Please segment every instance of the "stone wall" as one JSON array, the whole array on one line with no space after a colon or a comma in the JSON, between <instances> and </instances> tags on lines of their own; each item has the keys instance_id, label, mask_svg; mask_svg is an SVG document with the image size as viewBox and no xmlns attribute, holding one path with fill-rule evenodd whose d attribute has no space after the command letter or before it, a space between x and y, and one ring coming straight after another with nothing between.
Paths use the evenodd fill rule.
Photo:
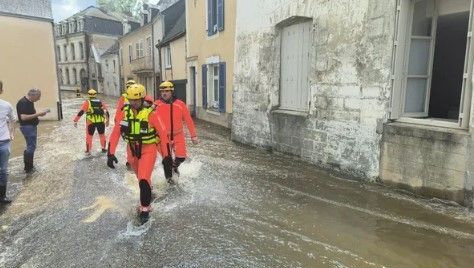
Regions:
<instances>
[{"instance_id":1,"label":"stone wall","mask_svg":"<svg viewBox=\"0 0 474 268\"><path fill-rule=\"evenodd\" d=\"M380 146L382 127L387 118L390 99L390 80L394 25L395 1L383 0L343 0L339 1L313 0L290 1L286 0L261 1L243 0L237 4L236 56L234 80L234 111L232 125L232 138L237 141L273 149L297 155L322 167L334 169L353 176L373 180L379 175ZM313 36L311 53L310 94L310 109L308 113L287 113L279 110L280 40L281 29L276 25L293 17L313 18Z\"/></svg>"},{"instance_id":2,"label":"stone wall","mask_svg":"<svg viewBox=\"0 0 474 268\"><path fill-rule=\"evenodd\" d=\"M423 195L452 200L468 206L470 197L466 185L467 164L470 136L467 131L444 128L398 123L387 124L384 131L381 164L381 178L383 182L407 189Z\"/></svg>"}]
</instances>

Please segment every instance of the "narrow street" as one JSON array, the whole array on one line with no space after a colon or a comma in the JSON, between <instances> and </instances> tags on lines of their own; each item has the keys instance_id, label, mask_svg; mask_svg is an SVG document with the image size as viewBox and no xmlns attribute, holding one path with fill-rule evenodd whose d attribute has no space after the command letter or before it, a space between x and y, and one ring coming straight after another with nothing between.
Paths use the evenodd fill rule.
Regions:
<instances>
[{"instance_id":1,"label":"narrow street","mask_svg":"<svg viewBox=\"0 0 474 268\"><path fill-rule=\"evenodd\" d=\"M465 208L436 200L418 199L408 194L376 185L344 180L290 156L265 151L231 142L229 131L201 121L196 124L201 144L194 146L188 142L190 158L181 166L181 175L176 186L169 187L164 179L160 160L156 165L153 182L156 198L150 222L142 226L135 226L135 210L138 203L138 189L135 176L126 169L123 141L117 154L119 162L115 171L106 167L106 155L101 153L96 135L92 157L84 157L84 117L76 130L71 120L83 101L66 94L63 102L64 121L58 122L42 122L36 160L38 171L28 178L23 174L21 153L24 140L18 129L10 164L9 195L15 200L10 207L0 209L0 267L431 267L471 267L474 262L474 213ZM112 100L108 99L109 106L114 107Z\"/></svg>"}]
</instances>

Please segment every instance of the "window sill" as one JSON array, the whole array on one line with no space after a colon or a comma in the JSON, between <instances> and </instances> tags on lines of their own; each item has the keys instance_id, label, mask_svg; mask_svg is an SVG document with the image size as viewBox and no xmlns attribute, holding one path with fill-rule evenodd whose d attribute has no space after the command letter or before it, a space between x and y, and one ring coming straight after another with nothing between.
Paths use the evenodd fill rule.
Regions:
<instances>
[{"instance_id":1,"label":"window sill","mask_svg":"<svg viewBox=\"0 0 474 268\"><path fill-rule=\"evenodd\" d=\"M280 109L282 108L274 110L273 109L272 113L280 114L291 115L303 117L307 117L309 116L309 112L299 111Z\"/></svg>"},{"instance_id":2,"label":"window sill","mask_svg":"<svg viewBox=\"0 0 474 268\"><path fill-rule=\"evenodd\" d=\"M219 116L221 115L221 113L215 110L208 108L206 110L207 114L208 113Z\"/></svg>"},{"instance_id":3,"label":"window sill","mask_svg":"<svg viewBox=\"0 0 474 268\"><path fill-rule=\"evenodd\" d=\"M394 121L397 122L418 125L430 126L446 128L455 129L464 129L459 126L459 125L458 121L454 120L441 119L431 118L422 119L418 118L409 118L403 117L396 120Z\"/></svg>"}]
</instances>

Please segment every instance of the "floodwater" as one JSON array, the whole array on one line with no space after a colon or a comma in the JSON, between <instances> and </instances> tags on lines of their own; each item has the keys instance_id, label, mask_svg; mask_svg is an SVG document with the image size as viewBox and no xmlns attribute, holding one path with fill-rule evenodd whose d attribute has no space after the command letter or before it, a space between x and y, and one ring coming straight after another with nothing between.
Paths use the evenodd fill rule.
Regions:
<instances>
[{"instance_id":1,"label":"floodwater","mask_svg":"<svg viewBox=\"0 0 474 268\"><path fill-rule=\"evenodd\" d=\"M474 267L474 216L472 211L456 205L435 200L422 199L377 185L344 180L290 156L267 152L231 142L229 131L204 122L197 123L201 144L188 146L190 157L181 167L181 175L176 186L168 186L164 180L161 164L157 163L153 180L153 191L156 196L150 222L142 226L136 226L136 207L138 203L138 189L135 176L125 169L123 141L117 154L120 161L116 170L108 169L96 136L93 157L84 157L85 139L84 121L76 130L71 122L82 101L67 94L64 103L64 121L42 123L36 162L39 171L28 177L23 174L21 154L24 144L21 134L17 133L11 163L9 195L15 199L12 205L0 211L0 267L458 267Z\"/></svg>"}]
</instances>

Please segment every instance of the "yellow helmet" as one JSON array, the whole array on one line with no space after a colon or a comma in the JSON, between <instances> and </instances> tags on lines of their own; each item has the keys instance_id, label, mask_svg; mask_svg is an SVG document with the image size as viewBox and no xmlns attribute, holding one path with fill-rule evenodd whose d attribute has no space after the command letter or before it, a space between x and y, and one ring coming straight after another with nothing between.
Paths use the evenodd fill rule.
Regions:
<instances>
[{"instance_id":1,"label":"yellow helmet","mask_svg":"<svg viewBox=\"0 0 474 268\"><path fill-rule=\"evenodd\" d=\"M174 86L172 82L168 81L166 81L162 82L159 86L160 90L174 90Z\"/></svg>"},{"instance_id":2,"label":"yellow helmet","mask_svg":"<svg viewBox=\"0 0 474 268\"><path fill-rule=\"evenodd\" d=\"M97 91L93 89L89 89L88 92L89 97L95 97L97 95Z\"/></svg>"},{"instance_id":3,"label":"yellow helmet","mask_svg":"<svg viewBox=\"0 0 474 268\"><path fill-rule=\"evenodd\" d=\"M143 85L139 84L133 84L129 86L127 90L127 98L131 100L135 100L144 98L145 96L145 88Z\"/></svg>"}]
</instances>

